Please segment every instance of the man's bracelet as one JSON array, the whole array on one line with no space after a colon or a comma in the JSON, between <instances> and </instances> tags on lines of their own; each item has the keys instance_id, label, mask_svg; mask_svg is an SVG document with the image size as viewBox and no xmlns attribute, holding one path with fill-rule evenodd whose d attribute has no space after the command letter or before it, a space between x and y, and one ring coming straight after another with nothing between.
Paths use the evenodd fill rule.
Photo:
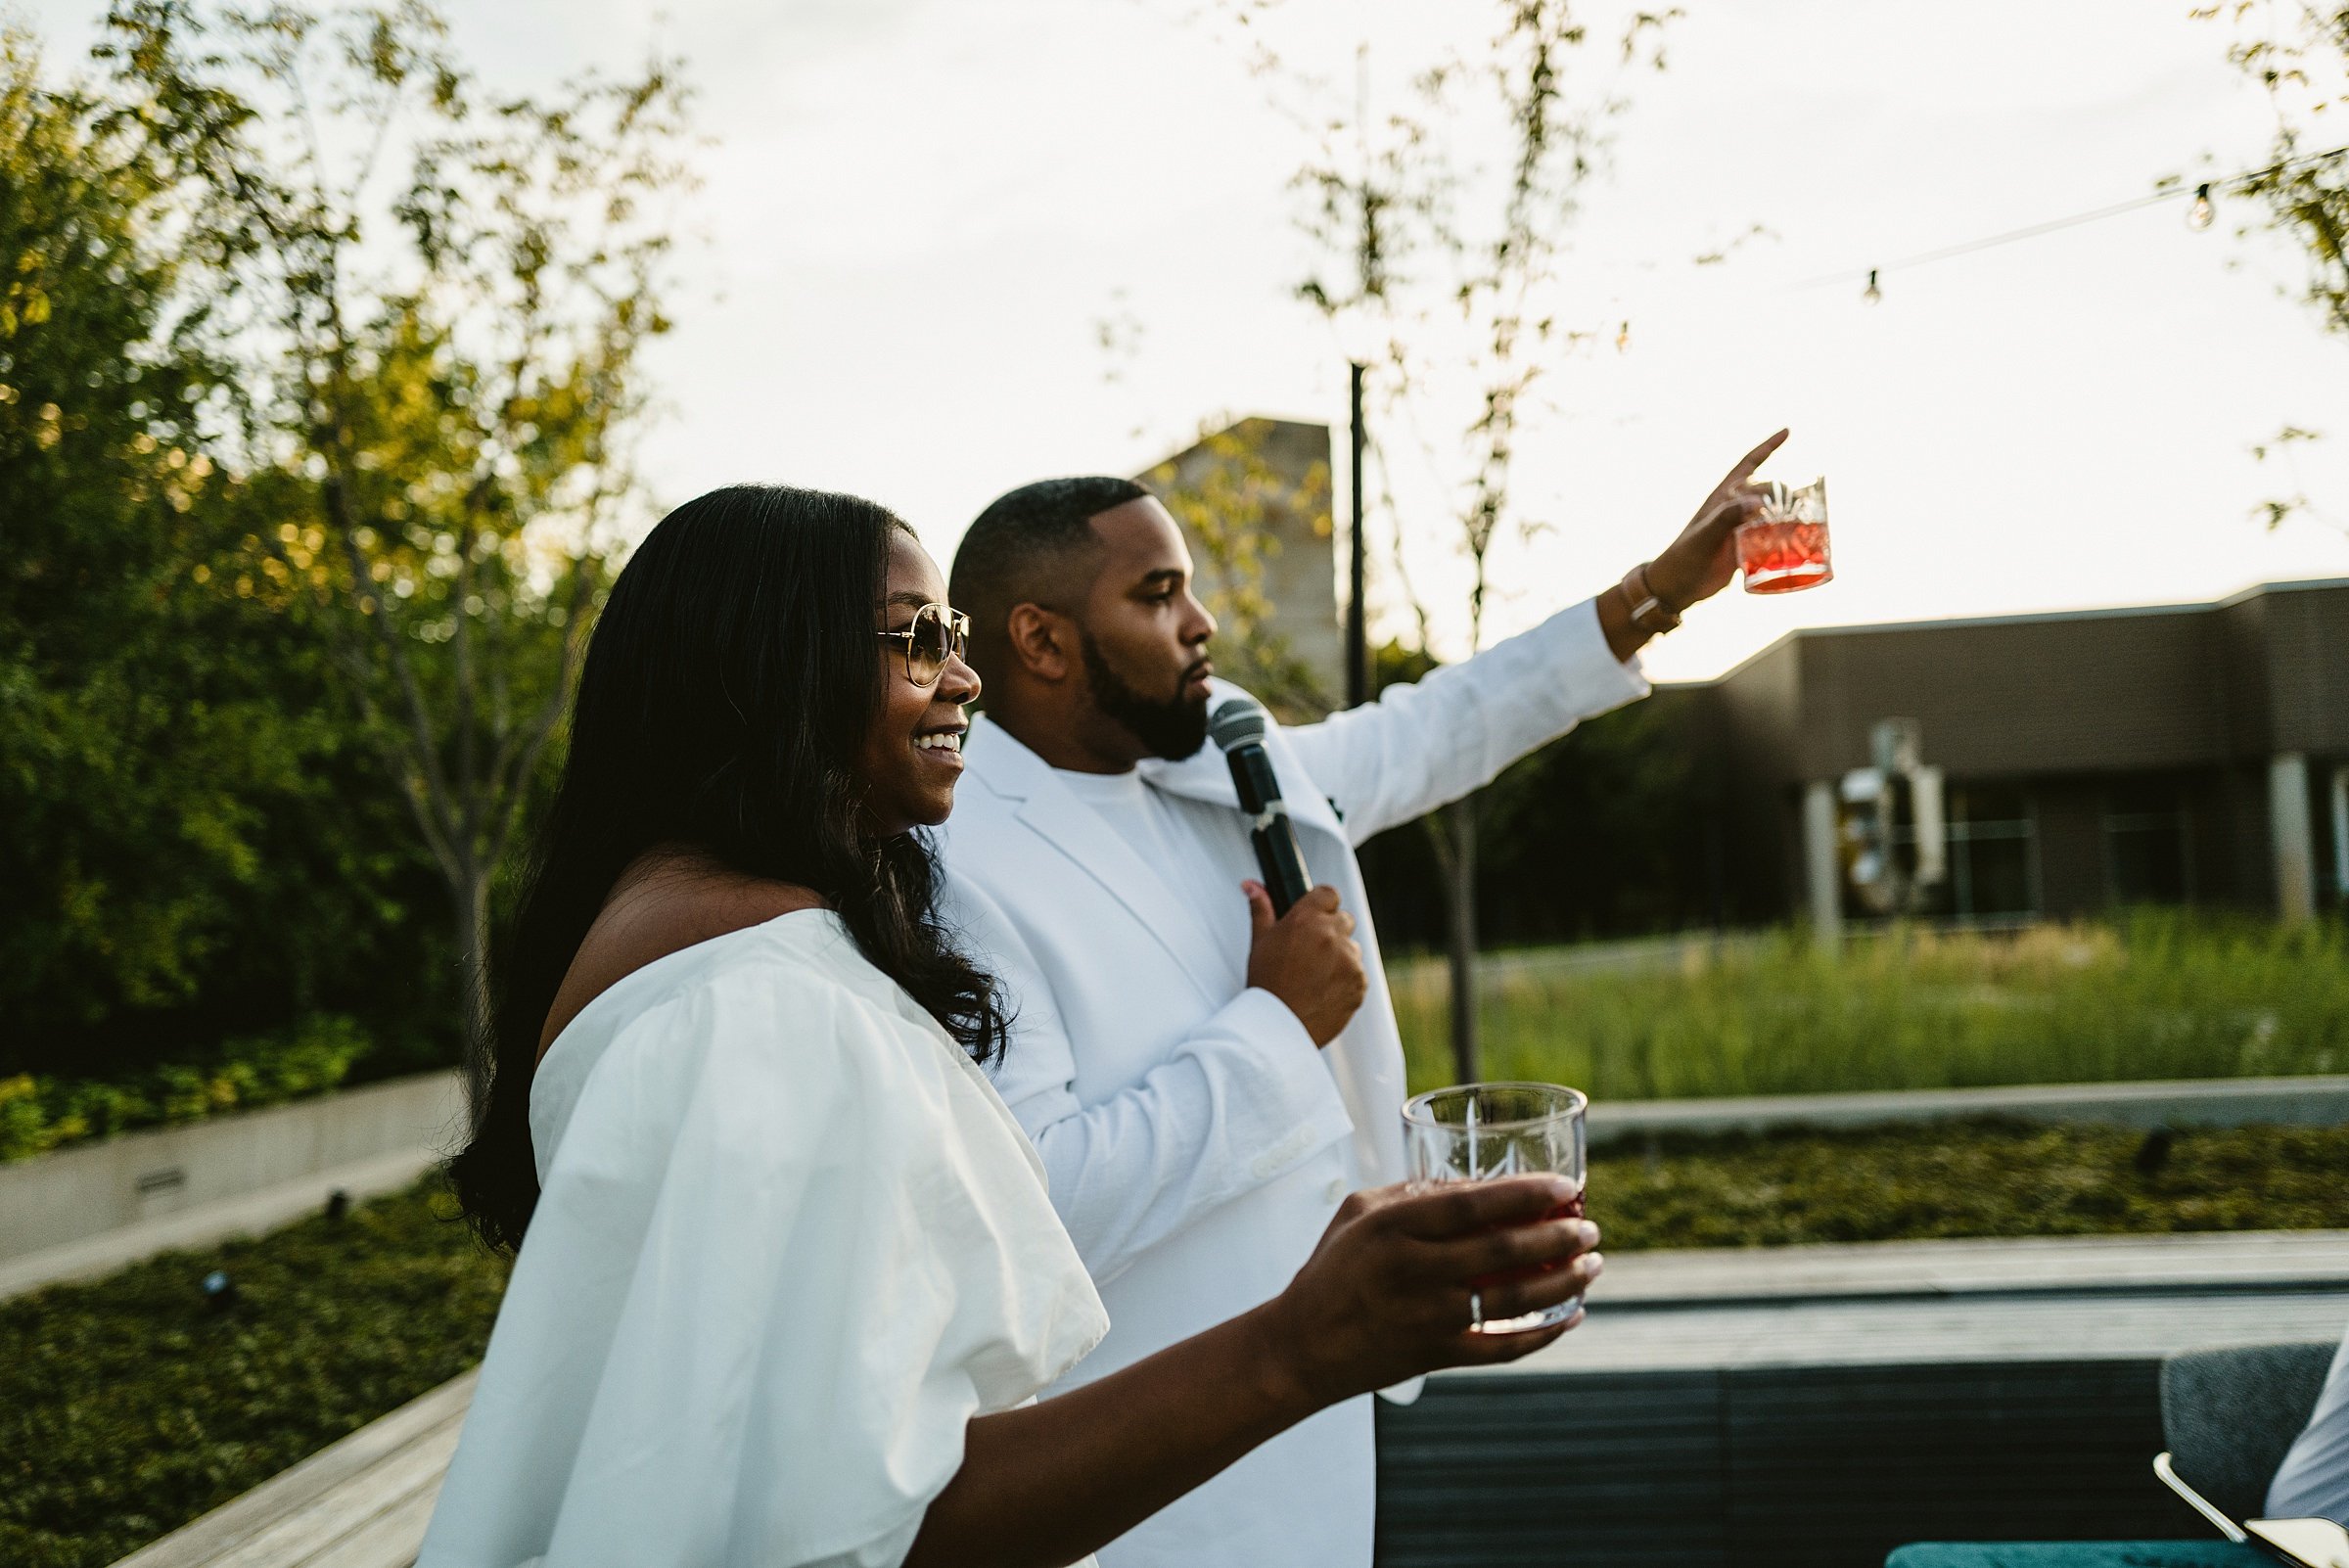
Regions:
<instances>
[{"instance_id":1,"label":"man's bracelet","mask_svg":"<svg viewBox=\"0 0 2349 1568\"><path fill-rule=\"evenodd\" d=\"M1621 586L1630 605L1630 619L1636 627L1652 635L1661 635L1678 627L1681 623L1681 615L1654 593L1648 582L1646 562L1633 567L1623 579Z\"/></svg>"}]
</instances>

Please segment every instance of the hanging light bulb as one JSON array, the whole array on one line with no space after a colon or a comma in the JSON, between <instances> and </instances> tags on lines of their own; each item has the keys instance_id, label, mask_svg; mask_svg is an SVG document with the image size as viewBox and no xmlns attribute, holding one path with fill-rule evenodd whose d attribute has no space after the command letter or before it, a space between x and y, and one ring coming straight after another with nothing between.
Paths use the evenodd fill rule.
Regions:
<instances>
[{"instance_id":1,"label":"hanging light bulb","mask_svg":"<svg viewBox=\"0 0 2349 1568\"><path fill-rule=\"evenodd\" d=\"M2197 185L2194 199L2188 212L2187 221L2189 228L2197 232L2207 230L2215 220L2215 207L2211 197L2211 186L2208 182Z\"/></svg>"},{"instance_id":2,"label":"hanging light bulb","mask_svg":"<svg viewBox=\"0 0 2349 1568\"><path fill-rule=\"evenodd\" d=\"M1628 319L1622 322L1614 342L1615 348L1619 354L1627 353L1632 340Z\"/></svg>"},{"instance_id":3,"label":"hanging light bulb","mask_svg":"<svg viewBox=\"0 0 2349 1568\"><path fill-rule=\"evenodd\" d=\"M1882 299L1882 293L1878 285L1876 269L1870 269L1867 276L1867 283L1861 297L1865 304L1873 305L1879 303Z\"/></svg>"}]
</instances>

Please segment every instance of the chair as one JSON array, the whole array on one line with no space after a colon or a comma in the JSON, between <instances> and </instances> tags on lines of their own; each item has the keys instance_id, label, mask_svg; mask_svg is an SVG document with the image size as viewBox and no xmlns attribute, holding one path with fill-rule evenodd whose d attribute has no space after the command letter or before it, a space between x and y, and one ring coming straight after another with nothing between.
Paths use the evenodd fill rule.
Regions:
<instances>
[{"instance_id":1,"label":"chair","mask_svg":"<svg viewBox=\"0 0 2349 1568\"><path fill-rule=\"evenodd\" d=\"M2258 1346L2171 1356L2163 1362L2159 1382L2161 1419L2173 1468L2194 1491L2235 1522L2262 1515L2268 1488L2284 1455L2312 1413L2336 1347L2328 1343ZM1884 1568L2265 1568L2274 1560L2257 1546L2215 1537L2169 1541L1916 1543L1891 1553Z\"/></svg>"},{"instance_id":2,"label":"chair","mask_svg":"<svg viewBox=\"0 0 2349 1568\"><path fill-rule=\"evenodd\" d=\"M2160 1409L2165 1438L2177 1474L2222 1512L2238 1521L2263 1514L2267 1490L2293 1441L2308 1423L2337 1346L2331 1343L2256 1346L2174 1355L2163 1361L2160 1377Z\"/></svg>"}]
</instances>

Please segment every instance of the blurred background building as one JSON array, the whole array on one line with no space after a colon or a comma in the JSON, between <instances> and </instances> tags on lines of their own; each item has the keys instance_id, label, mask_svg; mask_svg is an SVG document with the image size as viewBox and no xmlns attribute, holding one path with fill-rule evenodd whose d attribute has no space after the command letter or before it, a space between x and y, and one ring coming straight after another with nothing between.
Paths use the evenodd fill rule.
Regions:
<instances>
[{"instance_id":1,"label":"blurred background building","mask_svg":"<svg viewBox=\"0 0 2349 1568\"><path fill-rule=\"evenodd\" d=\"M1727 826L1729 900L1754 919L1807 912L1820 925L1861 911L1847 883L1850 807L1839 781L1870 765L1870 727L1890 717L1919 724L1923 759L1944 780L1948 871L1916 911L1965 921L2065 917L2142 902L2229 904L2297 918L2342 902L2349 880L2349 578L2265 584L2213 603L1793 631L1716 681L1667 688L1662 695L1683 743L1702 757Z\"/></svg>"}]
</instances>

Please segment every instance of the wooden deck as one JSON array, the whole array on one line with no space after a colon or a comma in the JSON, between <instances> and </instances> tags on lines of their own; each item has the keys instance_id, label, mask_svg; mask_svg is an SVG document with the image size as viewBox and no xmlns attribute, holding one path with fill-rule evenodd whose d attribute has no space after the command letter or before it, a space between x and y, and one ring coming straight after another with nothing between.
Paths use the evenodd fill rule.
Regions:
<instances>
[{"instance_id":1,"label":"wooden deck","mask_svg":"<svg viewBox=\"0 0 2349 1568\"><path fill-rule=\"evenodd\" d=\"M1486 1376L1942 1362L2156 1360L2170 1354L2240 1344L2339 1339L2349 1316L2349 1232L2324 1231L1996 1241L1937 1241L1721 1252L1659 1252L1611 1258L1585 1324L1544 1352Z\"/></svg>"}]
</instances>

